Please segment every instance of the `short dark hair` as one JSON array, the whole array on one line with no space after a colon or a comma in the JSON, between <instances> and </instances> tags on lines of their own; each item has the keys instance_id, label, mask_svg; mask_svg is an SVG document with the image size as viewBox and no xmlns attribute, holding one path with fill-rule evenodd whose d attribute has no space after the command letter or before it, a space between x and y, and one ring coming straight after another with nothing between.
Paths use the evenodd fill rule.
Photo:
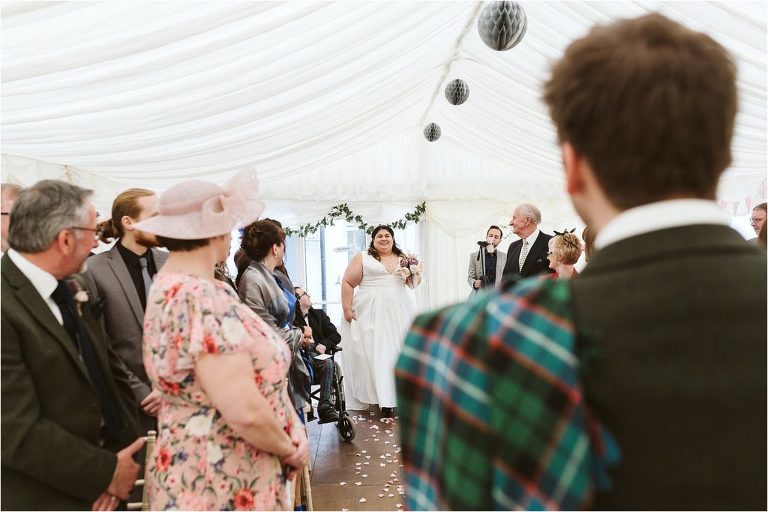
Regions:
<instances>
[{"instance_id":1,"label":"short dark hair","mask_svg":"<svg viewBox=\"0 0 768 512\"><path fill-rule=\"evenodd\" d=\"M285 242L286 234L276 221L269 219L263 219L252 223L244 228L241 244L241 248L251 260L260 261L267 256L273 245L278 245Z\"/></svg>"},{"instance_id":2,"label":"short dark hair","mask_svg":"<svg viewBox=\"0 0 768 512\"><path fill-rule=\"evenodd\" d=\"M503 234L503 232L499 226L495 225L491 225L488 229L486 233L486 235L487 237L491 230L495 229L499 231L502 236Z\"/></svg>"},{"instance_id":3,"label":"short dark hair","mask_svg":"<svg viewBox=\"0 0 768 512\"><path fill-rule=\"evenodd\" d=\"M658 13L593 28L586 36L573 42L553 68L551 77L545 85L543 98L548 106L561 142L567 142L588 161L602 189L614 206L624 209L676 196L714 199L719 177L731 162L730 146L737 108L736 67L725 49L706 34L690 30Z\"/></svg>"},{"instance_id":4,"label":"short dark hair","mask_svg":"<svg viewBox=\"0 0 768 512\"><path fill-rule=\"evenodd\" d=\"M160 245L166 248L170 251L188 252L206 246L210 243L210 238L185 240L165 237L156 234L156 239Z\"/></svg>"}]
</instances>

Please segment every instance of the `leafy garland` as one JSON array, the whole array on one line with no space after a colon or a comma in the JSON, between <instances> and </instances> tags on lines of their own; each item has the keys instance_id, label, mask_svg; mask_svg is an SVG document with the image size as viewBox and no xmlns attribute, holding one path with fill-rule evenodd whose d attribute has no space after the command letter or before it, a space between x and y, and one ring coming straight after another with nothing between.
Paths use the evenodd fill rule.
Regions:
<instances>
[{"instance_id":1,"label":"leafy garland","mask_svg":"<svg viewBox=\"0 0 768 512\"><path fill-rule=\"evenodd\" d=\"M286 227L284 230L287 236L303 238L310 234L314 234L322 226L334 225L335 220L342 218L347 222L357 224L358 229L364 230L367 234L371 234L373 230L376 226L366 223L360 215L356 215L351 211L346 203L343 203L332 207L330 212L320 220L314 223L308 223L303 225L296 229ZM425 201L418 205L412 213L406 213L403 218L388 224L392 229L404 229L409 222L419 223L421 217L426 211Z\"/></svg>"}]
</instances>

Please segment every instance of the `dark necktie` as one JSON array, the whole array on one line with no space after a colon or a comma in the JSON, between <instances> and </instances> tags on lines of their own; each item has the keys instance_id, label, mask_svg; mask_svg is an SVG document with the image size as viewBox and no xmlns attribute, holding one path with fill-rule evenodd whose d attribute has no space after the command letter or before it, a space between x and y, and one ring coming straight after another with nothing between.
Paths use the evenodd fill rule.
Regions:
<instances>
[{"instance_id":1,"label":"dark necktie","mask_svg":"<svg viewBox=\"0 0 768 512\"><path fill-rule=\"evenodd\" d=\"M80 316L77 312L76 307L72 293L65 281L60 280L56 289L51 296L59 307L62 315L64 327L80 354L99 397L102 413L107 430L113 440L118 440L118 434L122 425L116 410L115 404L108 387L87 332Z\"/></svg>"},{"instance_id":2,"label":"dark necktie","mask_svg":"<svg viewBox=\"0 0 768 512\"><path fill-rule=\"evenodd\" d=\"M141 273L144 284L145 290L145 298L148 298L151 284L152 284L152 279L149 273L148 266L148 260L146 255L139 257L139 262L141 269Z\"/></svg>"}]
</instances>

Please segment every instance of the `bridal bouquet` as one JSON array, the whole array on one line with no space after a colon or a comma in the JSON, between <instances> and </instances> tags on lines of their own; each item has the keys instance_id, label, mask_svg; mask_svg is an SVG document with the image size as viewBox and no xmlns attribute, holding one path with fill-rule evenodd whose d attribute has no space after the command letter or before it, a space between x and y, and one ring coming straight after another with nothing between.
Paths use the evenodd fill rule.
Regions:
<instances>
[{"instance_id":1,"label":"bridal bouquet","mask_svg":"<svg viewBox=\"0 0 768 512\"><path fill-rule=\"evenodd\" d=\"M420 276L423 271L423 266L416 255L409 253L404 253L400 258L399 266L394 273L403 276L405 279L405 284L411 288L413 288L420 283Z\"/></svg>"}]
</instances>

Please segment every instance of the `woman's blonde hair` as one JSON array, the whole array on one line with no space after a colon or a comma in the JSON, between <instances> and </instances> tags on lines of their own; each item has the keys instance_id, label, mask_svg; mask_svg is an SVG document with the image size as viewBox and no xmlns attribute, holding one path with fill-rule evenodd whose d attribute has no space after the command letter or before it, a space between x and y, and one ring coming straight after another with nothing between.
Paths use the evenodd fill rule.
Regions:
<instances>
[{"instance_id":1,"label":"woman's blonde hair","mask_svg":"<svg viewBox=\"0 0 768 512\"><path fill-rule=\"evenodd\" d=\"M582 247L580 239L574 233L567 233L560 235L556 235L553 239L553 251L560 262L567 265L574 265L578 260L581 253Z\"/></svg>"}]
</instances>

